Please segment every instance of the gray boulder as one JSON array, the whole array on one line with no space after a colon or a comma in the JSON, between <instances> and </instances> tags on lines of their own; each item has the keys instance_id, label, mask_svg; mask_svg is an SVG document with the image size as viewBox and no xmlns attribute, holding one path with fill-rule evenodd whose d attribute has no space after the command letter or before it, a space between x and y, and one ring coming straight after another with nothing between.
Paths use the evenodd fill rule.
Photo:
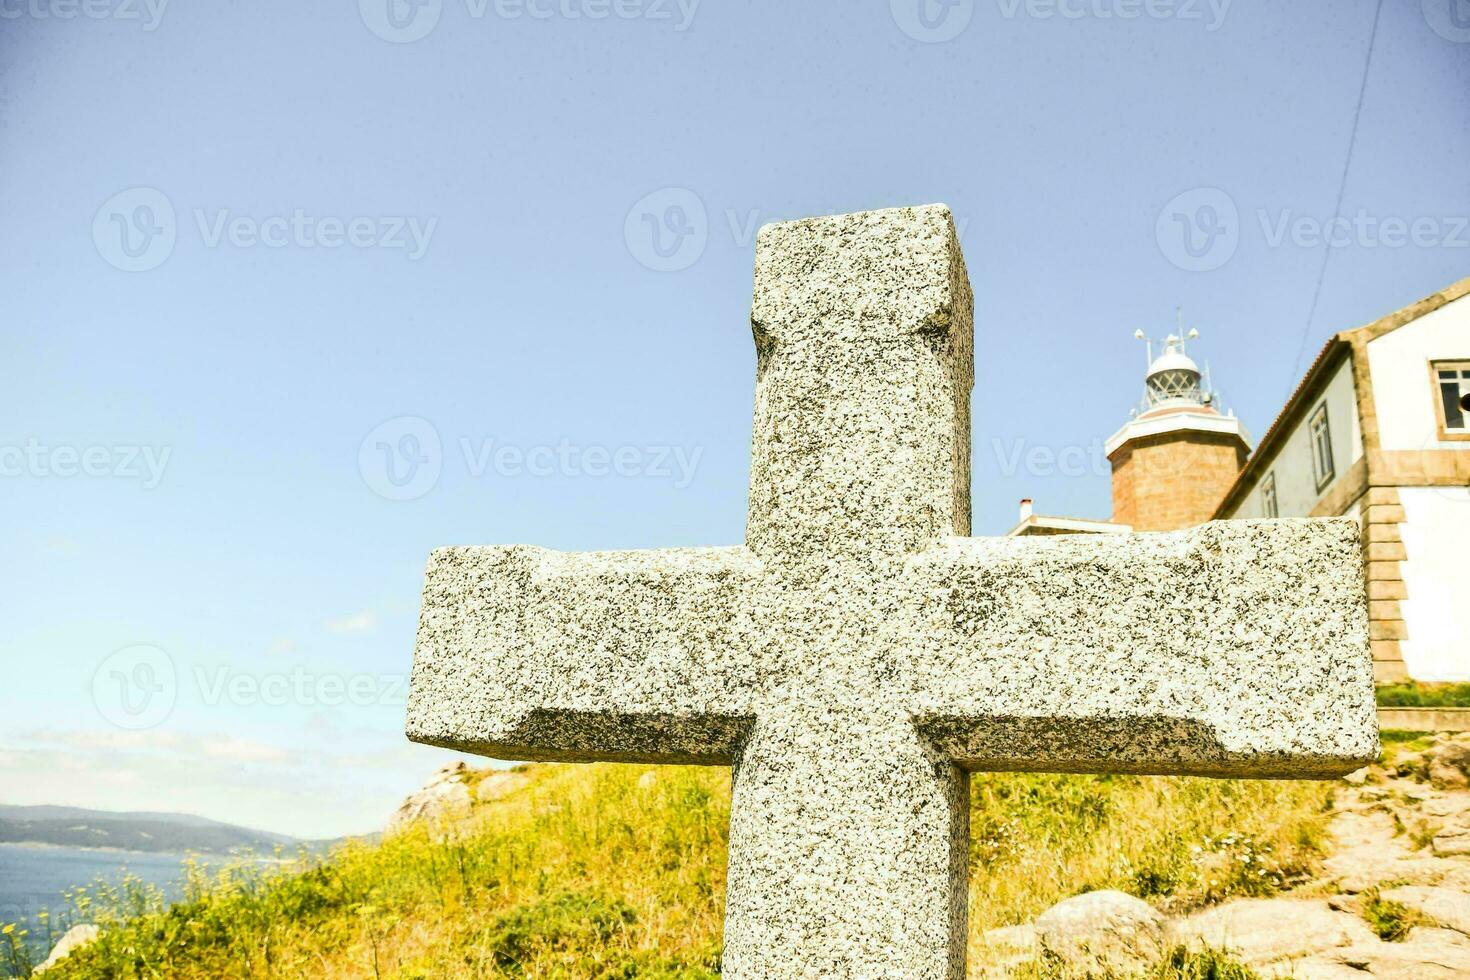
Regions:
<instances>
[{"instance_id":1,"label":"gray boulder","mask_svg":"<svg viewBox=\"0 0 1470 980\"><path fill-rule=\"evenodd\" d=\"M1470 742L1465 741L1463 735L1454 739L1446 741L1437 745L1434 750L1435 759L1443 764L1460 770L1462 774L1470 775Z\"/></svg>"},{"instance_id":2,"label":"gray boulder","mask_svg":"<svg viewBox=\"0 0 1470 980\"><path fill-rule=\"evenodd\" d=\"M1073 966L1087 970L1128 972L1152 963L1165 953L1166 946L1163 916L1145 901L1118 891L1106 890L1087 893L1067 899L1051 907L1034 921L1035 934L1043 951Z\"/></svg>"},{"instance_id":3,"label":"gray boulder","mask_svg":"<svg viewBox=\"0 0 1470 980\"><path fill-rule=\"evenodd\" d=\"M99 926L89 924L81 924L74 926L65 933L52 949L47 958L33 973L38 974L53 967L61 960L79 948L96 940L100 934Z\"/></svg>"},{"instance_id":4,"label":"gray boulder","mask_svg":"<svg viewBox=\"0 0 1470 980\"><path fill-rule=\"evenodd\" d=\"M463 761L442 766L420 790L405 799L391 819L390 829L399 829L418 821L442 822L459 818L469 813L473 803L471 792L467 782L470 770Z\"/></svg>"}]
</instances>

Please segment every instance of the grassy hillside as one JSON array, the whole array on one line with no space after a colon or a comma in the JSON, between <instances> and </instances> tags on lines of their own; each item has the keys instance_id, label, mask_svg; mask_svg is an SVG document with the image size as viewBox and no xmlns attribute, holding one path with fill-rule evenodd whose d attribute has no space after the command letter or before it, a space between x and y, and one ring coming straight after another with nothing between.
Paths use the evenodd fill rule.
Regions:
<instances>
[{"instance_id":1,"label":"grassy hillside","mask_svg":"<svg viewBox=\"0 0 1470 980\"><path fill-rule=\"evenodd\" d=\"M68 919L94 919L104 927L103 939L68 958L47 977L260 977L401 978L480 977L703 978L717 976L729 797L727 769L547 766L529 767L524 785L501 799L477 806L470 818L440 830L421 825L373 845L347 844L329 859L290 869L243 868L191 881L186 902L164 909L156 895L138 885L76 896ZM1318 857L1331 784L1156 778L994 774L973 778L971 962L977 972L987 959L982 930L1027 920L1057 900L1089 889L1116 887L1168 906L1187 907L1238 894L1266 894L1302 876ZM1162 966L1159 976L1194 976L1184 968Z\"/></svg>"},{"instance_id":2,"label":"grassy hillside","mask_svg":"<svg viewBox=\"0 0 1470 980\"><path fill-rule=\"evenodd\" d=\"M0 843L35 843L74 847L111 848L154 853L179 853L189 851L221 855L249 851L269 853L277 846L294 846L301 843L290 837L258 831L184 814L114 812L55 806L22 806L0 805Z\"/></svg>"}]
</instances>

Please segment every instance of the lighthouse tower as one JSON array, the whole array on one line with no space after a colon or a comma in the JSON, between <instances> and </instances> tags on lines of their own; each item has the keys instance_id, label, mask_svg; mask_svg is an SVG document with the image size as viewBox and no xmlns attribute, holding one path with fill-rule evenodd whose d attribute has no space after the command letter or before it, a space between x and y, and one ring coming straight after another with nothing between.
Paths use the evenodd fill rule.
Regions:
<instances>
[{"instance_id":1,"label":"lighthouse tower","mask_svg":"<svg viewBox=\"0 0 1470 980\"><path fill-rule=\"evenodd\" d=\"M1112 471L1112 522L1129 525L1136 531L1162 531L1187 527L1209 520L1235 480L1250 450L1248 434L1238 419L1217 409L1218 398L1209 388L1208 378L1186 352L1186 342L1199 336L1197 330L1180 331L1157 343L1138 331L1134 337L1148 342L1144 400L1128 422L1104 443Z\"/></svg>"}]
</instances>

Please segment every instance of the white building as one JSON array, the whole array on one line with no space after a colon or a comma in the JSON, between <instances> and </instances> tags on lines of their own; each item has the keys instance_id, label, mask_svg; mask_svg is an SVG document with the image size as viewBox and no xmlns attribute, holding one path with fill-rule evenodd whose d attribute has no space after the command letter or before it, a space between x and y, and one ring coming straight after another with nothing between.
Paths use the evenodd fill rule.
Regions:
<instances>
[{"instance_id":1,"label":"white building","mask_svg":"<svg viewBox=\"0 0 1470 980\"><path fill-rule=\"evenodd\" d=\"M1470 382L1470 282L1470 277L1367 326L1335 334L1318 356L1216 509L1216 519L1351 515L1362 522L1375 670L1380 682L1409 678L1425 681L1470 681Z\"/></svg>"}]
</instances>

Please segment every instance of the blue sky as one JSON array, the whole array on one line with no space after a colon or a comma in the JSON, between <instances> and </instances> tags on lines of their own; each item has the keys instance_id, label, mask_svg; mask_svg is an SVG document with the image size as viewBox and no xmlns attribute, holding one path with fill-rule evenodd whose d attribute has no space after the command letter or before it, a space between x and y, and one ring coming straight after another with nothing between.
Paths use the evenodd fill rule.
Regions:
<instances>
[{"instance_id":1,"label":"blue sky","mask_svg":"<svg viewBox=\"0 0 1470 980\"><path fill-rule=\"evenodd\" d=\"M0 506L8 517L0 534L0 800L191 811L285 832L325 836L371 829L448 754L403 743L401 703L424 557L434 545L509 542L587 549L735 543L742 537L754 358L747 323L754 229L765 220L943 200L958 218L976 298L975 534L1003 533L1025 495L1043 512L1106 518L1110 491L1098 448L1137 400L1144 357L1133 330L1163 336L1181 304L1225 398L1258 437L1321 341L1470 274L1470 2L1384 0L1333 243L1313 233L1334 216L1376 5L1160 0L924 0L840 4L647 0L368 0L329 3L0 0L0 324Z\"/></svg>"}]
</instances>

